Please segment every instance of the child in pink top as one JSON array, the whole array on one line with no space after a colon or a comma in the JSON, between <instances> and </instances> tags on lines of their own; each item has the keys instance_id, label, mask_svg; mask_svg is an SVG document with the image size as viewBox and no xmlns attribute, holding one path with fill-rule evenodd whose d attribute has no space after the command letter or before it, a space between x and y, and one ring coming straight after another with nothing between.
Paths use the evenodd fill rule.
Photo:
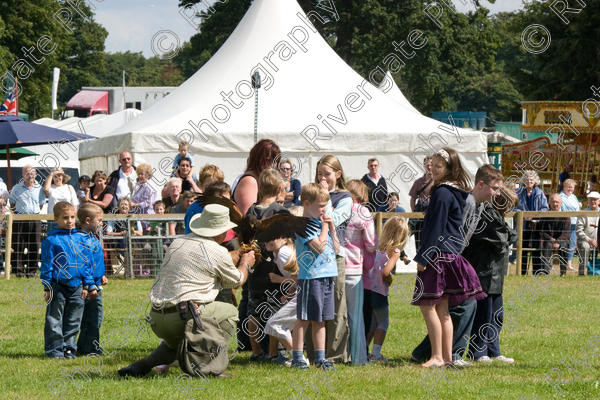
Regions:
<instances>
[{"instance_id":1,"label":"child in pink top","mask_svg":"<svg viewBox=\"0 0 600 400\"><path fill-rule=\"evenodd\" d=\"M353 197L352 212L345 230L345 239L343 244L345 251L345 284L347 311L350 334L350 342L349 347L352 364L357 365L365 364L368 360L363 312L363 301L364 292L362 278L364 257L366 252L374 252L376 243L373 218L368 208L362 204L368 202L368 190L366 185L358 180L352 180L346 183L346 187Z\"/></svg>"},{"instance_id":2,"label":"child in pink top","mask_svg":"<svg viewBox=\"0 0 600 400\"><path fill-rule=\"evenodd\" d=\"M385 338L389 322L389 306L388 299L389 287L392 283L392 270L400 258L402 250L408 238L408 225L403 217L394 216L385 223L379 242L373 266L363 271L365 316L370 316L370 320L367 325L368 331L366 338L368 347L373 338L373 346L372 353L369 357L370 361L387 361L380 351Z\"/></svg>"}]
</instances>

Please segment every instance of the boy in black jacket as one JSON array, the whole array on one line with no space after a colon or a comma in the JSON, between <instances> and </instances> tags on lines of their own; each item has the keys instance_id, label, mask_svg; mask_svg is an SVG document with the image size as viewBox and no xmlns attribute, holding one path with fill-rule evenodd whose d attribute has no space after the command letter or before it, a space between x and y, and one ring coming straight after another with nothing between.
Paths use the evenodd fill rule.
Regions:
<instances>
[{"instance_id":1,"label":"boy in black jacket","mask_svg":"<svg viewBox=\"0 0 600 400\"><path fill-rule=\"evenodd\" d=\"M283 294L279 292L280 285L271 281L270 274L282 275L273 260L273 256L261 245L262 261L254 266L254 272L249 275L247 284L248 292L247 308L248 322L242 324L242 328L247 324L252 350L250 362L258 362L270 360L270 356L266 354L260 343L264 336L264 326L268 319L278 311L282 305L279 301ZM284 183L274 169L266 169L260 175L258 181L259 201L251 206L245 215L253 215L259 220L281 213L289 214L288 210L276 201L278 196L285 191ZM269 340L269 353L274 356L277 351L277 340Z\"/></svg>"},{"instance_id":2,"label":"boy in black jacket","mask_svg":"<svg viewBox=\"0 0 600 400\"><path fill-rule=\"evenodd\" d=\"M499 336L503 322L503 300L502 295L504 279L508 265L509 246L517 239L517 235L508 225L504 219L504 215L519 202L516 194L509 189L503 187L492 199L492 204L485 202L484 211L490 218L479 225L477 234L473 235L470 245L463 251L463 255L472 264L479 278L483 290L488 294L487 298L478 301L475 316L471 330L469 350L477 362L490 362L495 359L506 363L513 363L514 359L503 356L500 351L499 342Z\"/></svg>"}]
</instances>

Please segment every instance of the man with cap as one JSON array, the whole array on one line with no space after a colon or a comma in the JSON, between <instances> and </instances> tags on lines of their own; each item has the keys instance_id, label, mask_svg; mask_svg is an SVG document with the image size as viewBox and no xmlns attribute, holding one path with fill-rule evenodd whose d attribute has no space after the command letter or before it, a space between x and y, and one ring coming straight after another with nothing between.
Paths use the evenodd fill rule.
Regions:
<instances>
[{"instance_id":1,"label":"man with cap","mask_svg":"<svg viewBox=\"0 0 600 400\"><path fill-rule=\"evenodd\" d=\"M148 356L118 371L121 376L141 377L148 374L154 366L171 364L176 358L179 345L183 338L187 320L183 320L180 316L178 304L193 301L202 319L213 319L219 321L220 328L229 336L224 338L226 341L235 334L238 312L232 304L214 301L221 288L237 288L244 283L255 262L253 251L241 255L237 268L226 248L221 245L228 230L237 225L230 221L228 208L215 204L209 204L204 208L203 213L195 215L190 222L191 233L184 237L175 239L168 249L150 293L152 308L149 315L151 328L158 337L163 339L158 347ZM216 377L231 377L223 372ZM206 348L206 353L213 350Z\"/></svg>"},{"instance_id":2,"label":"man with cap","mask_svg":"<svg viewBox=\"0 0 600 400\"><path fill-rule=\"evenodd\" d=\"M585 268L589 259L590 252L597 248L598 228L599 216L582 216L577 218L576 230L578 251L579 255L579 276L585 275ZM599 211L600 199L600 193L592 190L587 196L588 207L583 211Z\"/></svg>"}]
</instances>

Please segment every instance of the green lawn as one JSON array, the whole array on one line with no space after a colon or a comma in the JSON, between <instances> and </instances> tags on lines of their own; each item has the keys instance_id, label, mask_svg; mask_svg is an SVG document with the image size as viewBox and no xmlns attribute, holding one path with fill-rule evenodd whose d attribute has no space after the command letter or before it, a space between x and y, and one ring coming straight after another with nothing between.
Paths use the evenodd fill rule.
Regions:
<instances>
[{"instance_id":1,"label":"green lawn","mask_svg":"<svg viewBox=\"0 0 600 400\"><path fill-rule=\"evenodd\" d=\"M43 353L43 338L44 308L36 297L41 291L41 287L24 279L0 280L0 398L5 399L241 399L286 399L291 398L318 399L537 399L600 399L600 282L598 278L569 276L565 278L552 277L551 282L540 282L545 288L536 284L534 278L509 276L505 288L505 304L510 313L506 318L501 343L503 354L517 359L513 366L493 364L475 366L457 373L450 370L424 370L410 362L410 352L426 332L419 309L400 299L402 290L397 290L390 296L391 324L382 352L390 361L387 365L369 365L362 367L337 366L338 370L327 375L313 368L307 371L299 371L267 365L248 365L249 353L241 353L234 358L228 370L235 378L230 380L195 380L190 384L198 386L186 393L175 384L182 371L175 367L165 375L150 374L146 379L120 379L117 370L151 351L159 342L147 325L137 326L132 314L148 294L152 280L112 280L104 292L104 319L101 337L120 347L106 346L107 354L98 359L90 358L62 361L45 359ZM304 386L304 398L295 390ZM178 386L185 386L186 381L180 378ZM563 384L549 384L562 378ZM57 397L48 389L51 384L54 388Z\"/></svg>"}]
</instances>

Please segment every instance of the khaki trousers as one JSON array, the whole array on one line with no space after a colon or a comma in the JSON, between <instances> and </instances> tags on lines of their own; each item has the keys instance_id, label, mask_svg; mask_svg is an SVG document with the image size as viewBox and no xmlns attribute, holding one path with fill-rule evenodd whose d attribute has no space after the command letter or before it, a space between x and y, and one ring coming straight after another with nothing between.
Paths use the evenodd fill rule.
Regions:
<instances>
[{"instance_id":1,"label":"khaki trousers","mask_svg":"<svg viewBox=\"0 0 600 400\"><path fill-rule=\"evenodd\" d=\"M170 364L177 359L177 350L182 339L183 339L186 322L181 319L178 312L167 313L165 314L152 310L149 315L151 319L150 324L153 331L159 338L163 339L160 344L146 359L149 365L153 367L159 365ZM220 327L230 336L225 340L229 340L234 335L236 330L237 314L237 309L231 304L214 301L214 302L198 306L202 317L208 317L215 318L218 322Z\"/></svg>"}]
</instances>

